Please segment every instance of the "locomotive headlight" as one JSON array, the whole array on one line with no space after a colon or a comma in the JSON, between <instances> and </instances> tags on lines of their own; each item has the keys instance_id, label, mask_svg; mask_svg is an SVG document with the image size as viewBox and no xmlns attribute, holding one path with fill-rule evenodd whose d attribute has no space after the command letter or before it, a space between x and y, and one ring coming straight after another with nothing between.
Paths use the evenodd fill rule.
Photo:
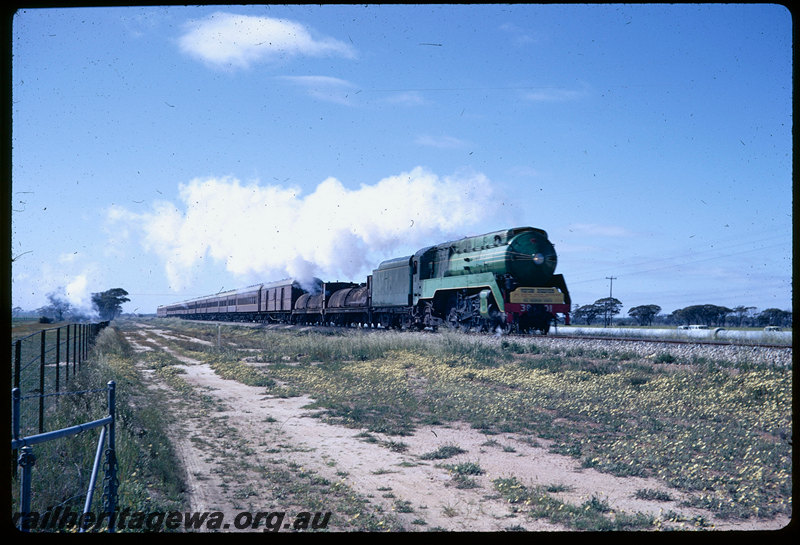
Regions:
<instances>
[{"instance_id":1,"label":"locomotive headlight","mask_svg":"<svg viewBox=\"0 0 800 545\"><path fill-rule=\"evenodd\" d=\"M540 265L544 263L545 259L542 253L537 253L533 255L533 261L536 265Z\"/></svg>"}]
</instances>

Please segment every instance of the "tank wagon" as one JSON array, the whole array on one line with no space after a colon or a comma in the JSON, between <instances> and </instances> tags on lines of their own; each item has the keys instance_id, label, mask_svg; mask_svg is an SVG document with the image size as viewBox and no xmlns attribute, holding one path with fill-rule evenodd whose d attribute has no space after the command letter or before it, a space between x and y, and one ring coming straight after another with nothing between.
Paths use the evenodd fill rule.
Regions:
<instances>
[{"instance_id":1,"label":"tank wagon","mask_svg":"<svg viewBox=\"0 0 800 545\"><path fill-rule=\"evenodd\" d=\"M358 284L338 282L322 282L318 291L301 295L295 304L292 323L297 323L323 325L327 324L338 325L349 325L344 322L357 319L358 324L368 324L368 306L365 300L363 305L354 308L352 304L347 305L347 297L350 292L357 288Z\"/></svg>"},{"instance_id":2,"label":"tank wagon","mask_svg":"<svg viewBox=\"0 0 800 545\"><path fill-rule=\"evenodd\" d=\"M518 227L466 238L420 249L416 254L383 261L363 283L322 282L318 278L306 286L293 279L259 285L158 308L158 316L174 316L197 319L344 325L357 324L370 327L422 329L444 327L463 329L494 330L499 327L508 331L526 332L535 330L545 334L561 314L569 324L570 296L562 274L556 274L557 254L545 231L530 227Z\"/></svg>"}]
</instances>

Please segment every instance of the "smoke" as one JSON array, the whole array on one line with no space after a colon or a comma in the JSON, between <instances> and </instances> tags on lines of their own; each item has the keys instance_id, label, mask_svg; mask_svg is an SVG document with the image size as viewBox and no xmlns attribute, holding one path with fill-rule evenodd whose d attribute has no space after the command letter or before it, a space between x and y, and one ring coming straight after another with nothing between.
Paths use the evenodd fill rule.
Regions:
<instances>
[{"instance_id":1,"label":"smoke","mask_svg":"<svg viewBox=\"0 0 800 545\"><path fill-rule=\"evenodd\" d=\"M85 275L79 275L70 282L66 287L60 286L45 295L49 303L39 309L44 314L58 321L67 320L90 320L98 318L98 314L91 304L87 288L87 279Z\"/></svg>"},{"instance_id":2,"label":"smoke","mask_svg":"<svg viewBox=\"0 0 800 545\"><path fill-rule=\"evenodd\" d=\"M149 213L137 214L118 207L109 210L108 219L140 229L144 250L157 254L163 261L166 275L174 290L184 289L191 283L193 271L208 258L225 265L226 270L242 280L267 281L290 277L303 281L318 277L328 280L364 279L381 260L401 256L396 251L412 252L419 248L471 233L469 228L494 216L496 212L491 182L482 174L470 173L441 177L419 167L410 171L385 178L371 185L363 184L357 189L349 189L335 178L324 179L311 194L302 195L299 188L248 183L230 177L198 179L179 185L179 203L158 202Z\"/></svg>"},{"instance_id":3,"label":"smoke","mask_svg":"<svg viewBox=\"0 0 800 545\"><path fill-rule=\"evenodd\" d=\"M87 263L85 257L81 254L76 252L61 254L54 263L46 262L42 264L38 276L32 276L28 278L24 275L19 279L21 286L31 285L30 290L36 299L25 306L43 305L43 307L52 307L56 306L68 310L68 315L74 319L91 319L97 316L91 300L92 287L101 283L103 275L100 267L94 263ZM25 288L15 287L20 290Z\"/></svg>"}]
</instances>

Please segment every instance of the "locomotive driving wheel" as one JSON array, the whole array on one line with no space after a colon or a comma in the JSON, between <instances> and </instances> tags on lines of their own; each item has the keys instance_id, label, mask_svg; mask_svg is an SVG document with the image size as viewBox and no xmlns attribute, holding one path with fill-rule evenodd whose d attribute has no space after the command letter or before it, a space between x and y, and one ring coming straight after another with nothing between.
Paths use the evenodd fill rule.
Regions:
<instances>
[{"instance_id":1,"label":"locomotive driving wheel","mask_svg":"<svg viewBox=\"0 0 800 545\"><path fill-rule=\"evenodd\" d=\"M445 322L450 329L454 330L469 331L473 325L479 325L476 323L479 316L479 305L475 296L470 296L463 292L459 292L450 301L451 305L445 317Z\"/></svg>"},{"instance_id":2,"label":"locomotive driving wheel","mask_svg":"<svg viewBox=\"0 0 800 545\"><path fill-rule=\"evenodd\" d=\"M470 322L462 320L462 315L456 308L452 308L448 314L446 321L447 326L452 330L460 330L465 332L469 330L470 326Z\"/></svg>"}]
</instances>

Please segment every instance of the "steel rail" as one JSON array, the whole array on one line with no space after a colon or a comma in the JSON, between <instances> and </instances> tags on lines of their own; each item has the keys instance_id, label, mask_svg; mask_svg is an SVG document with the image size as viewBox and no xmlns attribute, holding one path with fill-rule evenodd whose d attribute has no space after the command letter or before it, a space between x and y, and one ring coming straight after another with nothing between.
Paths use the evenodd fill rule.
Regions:
<instances>
[{"instance_id":1,"label":"steel rail","mask_svg":"<svg viewBox=\"0 0 800 545\"><path fill-rule=\"evenodd\" d=\"M556 333L550 333L546 338L583 340L594 340L632 342L661 343L670 344L693 345L726 346L748 348L759 348L782 349L792 350L792 345L762 343L695 339L683 339L632 337L595 336L581 335L560 335Z\"/></svg>"},{"instance_id":2,"label":"steel rail","mask_svg":"<svg viewBox=\"0 0 800 545\"><path fill-rule=\"evenodd\" d=\"M791 350L794 346L782 344L742 342L734 340L730 341L693 339L658 338L648 337L614 337L610 336L566 335L551 331L548 335L541 335L526 333L505 332L501 336L534 339L563 339L638 342L695 345L724 346L748 348L762 348ZM251 327L259 327L273 325L261 322L245 322L218 320L207 320L190 318L182 319L196 323ZM315 327L320 328L346 328L346 326L305 324L279 324L287 329ZM384 331L384 328L360 328L371 331ZM494 332L486 332L486 336L494 336ZM469 333L474 334L479 332L470 331Z\"/></svg>"}]
</instances>

